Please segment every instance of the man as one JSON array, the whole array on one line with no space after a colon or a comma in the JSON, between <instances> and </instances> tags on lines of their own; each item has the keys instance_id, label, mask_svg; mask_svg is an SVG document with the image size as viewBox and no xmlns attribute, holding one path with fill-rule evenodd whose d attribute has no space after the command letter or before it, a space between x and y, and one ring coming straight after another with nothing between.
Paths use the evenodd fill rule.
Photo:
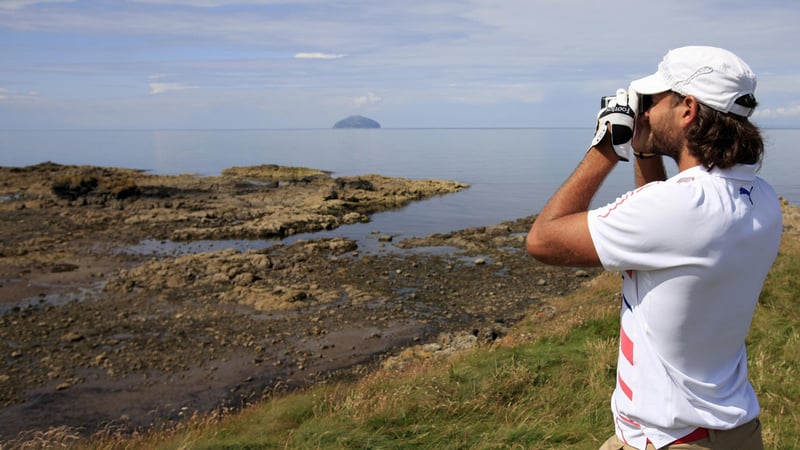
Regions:
<instances>
[{"instance_id":1,"label":"man","mask_svg":"<svg viewBox=\"0 0 800 450\"><path fill-rule=\"evenodd\" d=\"M583 160L540 212L526 239L527 252L548 264L572 266L599 266L622 273L621 328L616 387L611 403L616 432L601 449L659 449L663 448L762 449L758 399L748 379L745 340L765 277L777 256L782 226L779 200L769 184L754 175L764 151L760 132L748 119L755 106L756 77L744 61L724 49L692 46L672 50L663 58L655 74L632 82L628 93L637 112L634 120L624 90L599 115L597 136ZM589 203L606 177L620 160L627 160L632 146L637 189L622 196L614 203L589 211ZM679 173L667 180L661 156L675 159Z\"/></svg>"}]
</instances>

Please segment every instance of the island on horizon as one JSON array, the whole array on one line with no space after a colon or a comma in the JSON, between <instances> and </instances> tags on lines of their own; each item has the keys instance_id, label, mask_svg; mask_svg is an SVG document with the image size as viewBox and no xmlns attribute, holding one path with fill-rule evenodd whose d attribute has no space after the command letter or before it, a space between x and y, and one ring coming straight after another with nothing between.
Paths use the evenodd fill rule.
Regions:
<instances>
[{"instance_id":1,"label":"island on horizon","mask_svg":"<svg viewBox=\"0 0 800 450\"><path fill-rule=\"evenodd\" d=\"M338 121L334 124L333 128L380 128L380 124L376 121L372 119L358 115L352 115L350 116Z\"/></svg>"}]
</instances>

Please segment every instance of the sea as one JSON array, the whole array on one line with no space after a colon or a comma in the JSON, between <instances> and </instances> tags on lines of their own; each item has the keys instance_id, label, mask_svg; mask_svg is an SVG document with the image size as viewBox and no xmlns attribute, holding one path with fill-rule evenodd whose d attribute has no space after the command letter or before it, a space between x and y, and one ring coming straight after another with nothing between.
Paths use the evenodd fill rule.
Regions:
<instances>
[{"instance_id":1,"label":"sea","mask_svg":"<svg viewBox=\"0 0 800 450\"><path fill-rule=\"evenodd\" d=\"M62 164L107 166L138 169L157 174L177 174L190 173L206 176L217 176L224 168L268 164L307 167L330 171L334 177L373 174L405 178L458 180L471 186L464 191L413 203L400 209L374 214L370 223L343 226L335 230L293 237L289 239L341 236L362 241L377 234L390 235L398 239L444 233L469 227L486 226L535 214L572 171L584 155L592 136L591 130L566 128L460 129L382 129L191 130L0 130L0 165L20 167L48 161ZM800 129L764 129L765 156L760 173L784 199L795 205L800 204L800 151L796 149L800 136ZM634 187L632 164L619 163L594 199L593 206L603 206ZM668 160L668 174L676 174L677 168ZM247 247L248 243L236 242L219 245Z\"/></svg>"}]
</instances>

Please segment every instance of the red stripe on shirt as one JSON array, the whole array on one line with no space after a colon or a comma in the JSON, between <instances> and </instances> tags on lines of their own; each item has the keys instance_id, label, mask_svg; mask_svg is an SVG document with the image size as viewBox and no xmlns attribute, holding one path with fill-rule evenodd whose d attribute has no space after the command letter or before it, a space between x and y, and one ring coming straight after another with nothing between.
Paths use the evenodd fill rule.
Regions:
<instances>
[{"instance_id":1,"label":"red stripe on shirt","mask_svg":"<svg viewBox=\"0 0 800 450\"><path fill-rule=\"evenodd\" d=\"M629 192L624 196L618 199L618 201L603 214L598 217L603 218L607 218L611 213L612 212L623 203L632 195L633 195L633 192Z\"/></svg>"},{"instance_id":2,"label":"red stripe on shirt","mask_svg":"<svg viewBox=\"0 0 800 450\"><path fill-rule=\"evenodd\" d=\"M634 271L632 270L626 270L625 273L627 273L629 279L632 279L633 277Z\"/></svg>"},{"instance_id":3,"label":"red stripe on shirt","mask_svg":"<svg viewBox=\"0 0 800 450\"><path fill-rule=\"evenodd\" d=\"M632 340L628 336L622 327L620 332L621 340L621 352L627 361L632 365L634 364L634 344Z\"/></svg>"},{"instance_id":4,"label":"red stripe on shirt","mask_svg":"<svg viewBox=\"0 0 800 450\"><path fill-rule=\"evenodd\" d=\"M618 376L618 384L619 386L622 390L625 395L632 401L633 399L633 393L630 387L622 380L621 376Z\"/></svg>"},{"instance_id":5,"label":"red stripe on shirt","mask_svg":"<svg viewBox=\"0 0 800 450\"><path fill-rule=\"evenodd\" d=\"M621 197L617 199L613 206L612 206L603 214L599 215L600 218L606 218L616 209L622 204L629 198L635 194L643 189L648 187L652 185L660 183L658 180L657 182L649 183L634 190L628 192Z\"/></svg>"}]
</instances>

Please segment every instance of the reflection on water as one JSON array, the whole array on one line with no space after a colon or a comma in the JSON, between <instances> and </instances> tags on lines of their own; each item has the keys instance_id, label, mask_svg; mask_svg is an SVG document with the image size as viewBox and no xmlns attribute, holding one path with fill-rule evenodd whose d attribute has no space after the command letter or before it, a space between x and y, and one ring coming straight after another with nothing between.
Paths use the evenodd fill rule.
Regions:
<instances>
[{"instance_id":1,"label":"reflection on water","mask_svg":"<svg viewBox=\"0 0 800 450\"><path fill-rule=\"evenodd\" d=\"M0 315L4 314L11 311L28 308L32 308L48 306L60 306L75 301L80 302L97 299L101 293L105 282L97 282L90 286L86 287L79 287L73 290L59 291L47 294L42 294L23 299L18 301L0 302ZM50 285L42 285L42 287L61 287Z\"/></svg>"}]
</instances>

